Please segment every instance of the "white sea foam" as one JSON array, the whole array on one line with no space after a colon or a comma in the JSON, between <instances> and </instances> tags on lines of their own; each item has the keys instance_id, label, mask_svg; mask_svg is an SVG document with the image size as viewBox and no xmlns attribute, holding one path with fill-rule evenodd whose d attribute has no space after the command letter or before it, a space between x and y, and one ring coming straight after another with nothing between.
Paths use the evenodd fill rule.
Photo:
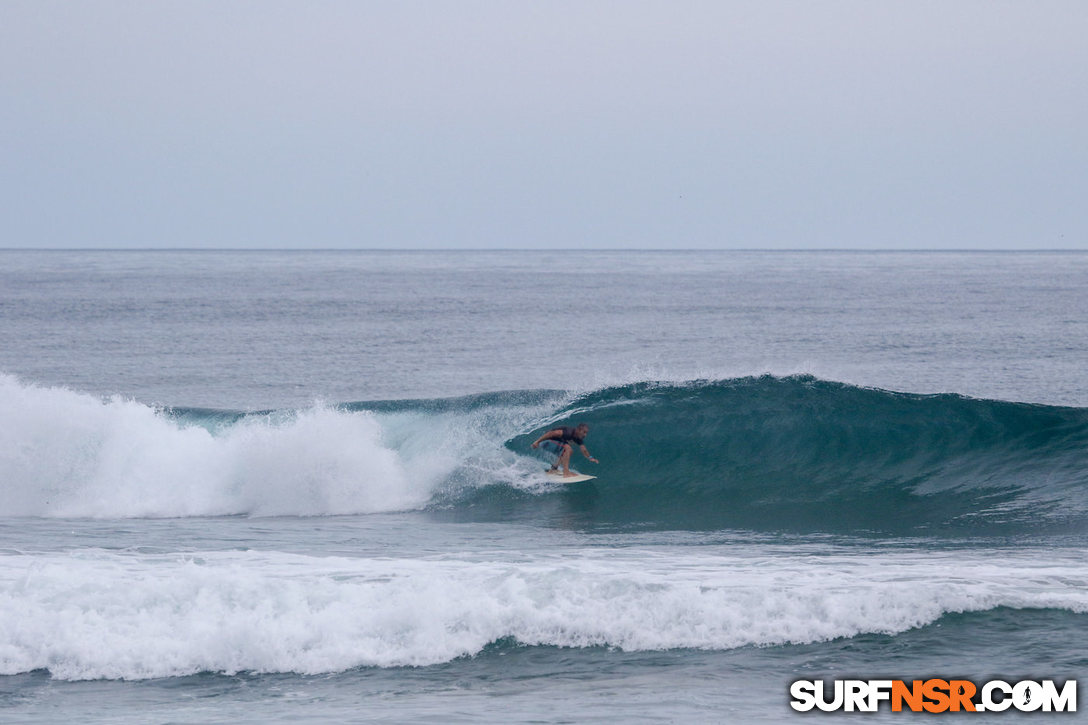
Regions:
<instances>
[{"instance_id":1,"label":"white sea foam","mask_svg":"<svg viewBox=\"0 0 1088 725\"><path fill-rule=\"evenodd\" d=\"M26 385L2 375L0 385L0 509L8 516L147 516L319 514L361 513L408 509L425 504L441 471L417 458L408 462L385 444L382 427L369 412L346 412L319 406L280 418L252 416L214 434L201 426L182 424L141 403L115 398L107 401L67 390Z\"/></svg>"},{"instance_id":2,"label":"white sea foam","mask_svg":"<svg viewBox=\"0 0 1088 725\"><path fill-rule=\"evenodd\" d=\"M475 411L423 412L408 409L381 414L315 405L307 410L250 416L214 429L183 422L147 405L117 397L107 400L61 388L47 388L24 383L9 375L0 375L0 515L70 517L171 517L233 515L329 515L401 511L424 507L442 485L471 486L502 480L516 485L539 466L512 454L501 445L511 434L532 425L553 404L498 405Z\"/></svg>"},{"instance_id":3,"label":"white sea foam","mask_svg":"<svg viewBox=\"0 0 1088 725\"><path fill-rule=\"evenodd\" d=\"M564 556L519 554L517 559L357 559L312 557L271 552L226 552L163 556L84 550L76 554L0 555L0 675L46 669L61 679L173 677L204 671L326 673L364 666L422 666L478 653L490 642L511 637L524 644L572 647L609 646L631 651L679 648L725 649L743 646L817 642L869 632L894 633L931 623L945 613L984 610L996 607L1050 607L1088 613L1088 568L1077 555L1049 555L1046 565L1025 557L995 563L979 554L815 557L798 555L752 558L628 549L567 552Z\"/></svg>"}]
</instances>

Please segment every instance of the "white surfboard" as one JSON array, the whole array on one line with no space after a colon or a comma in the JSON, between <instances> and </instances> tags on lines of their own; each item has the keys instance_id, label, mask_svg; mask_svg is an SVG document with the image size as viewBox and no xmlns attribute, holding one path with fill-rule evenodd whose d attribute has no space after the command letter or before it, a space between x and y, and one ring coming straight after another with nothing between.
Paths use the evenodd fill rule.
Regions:
<instances>
[{"instance_id":1,"label":"white surfboard","mask_svg":"<svg viewBox=\"0 0 1088 725\"><path fill-rule=\"evenodd\" d=\"M547 470L546 473L549 477L557 480L563 483L573 483L586 481L595 479L596 476L581 474L571 470L572 476L564 476L561 471L555 470Z\"/></svg>"}]
</instances>

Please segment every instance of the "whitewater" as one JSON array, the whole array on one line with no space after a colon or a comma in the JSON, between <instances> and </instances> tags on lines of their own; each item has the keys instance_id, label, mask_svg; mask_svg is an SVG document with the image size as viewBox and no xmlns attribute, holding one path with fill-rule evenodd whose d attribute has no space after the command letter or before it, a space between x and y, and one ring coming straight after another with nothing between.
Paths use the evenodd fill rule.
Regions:
<instances>
[{"instance_id":1,"label":"whitewater","mask_svg":"<svg viewBox=\"0 0 1088 725\"><path fill-rule=\"evenodd\" d=\"M1081 375L1088 348L1088 255L1076 253L570 253L572 290L559 295L539 283L550 256L517 252L429 253L3 252L0 257L0 563L0 721L132 722L690 720L787 721L792 680L843 677L1083 678L1088 669L1088 388ZM552 426L588 422L594 465L576 453L572 467L598 476L588 484L563 485L542 475L551 459L529 444Z\"/></svg>"}]
</instances>

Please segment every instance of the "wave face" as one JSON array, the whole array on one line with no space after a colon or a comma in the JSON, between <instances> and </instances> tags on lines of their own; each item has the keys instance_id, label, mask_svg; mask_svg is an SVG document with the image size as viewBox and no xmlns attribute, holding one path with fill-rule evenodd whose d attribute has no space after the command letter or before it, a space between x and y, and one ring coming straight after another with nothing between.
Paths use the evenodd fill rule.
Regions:
<instances>
[{"instance_id":1,"label":"wave face","mask_svg":"<svg viewBox=\"0 0 1088 725\"><path fill-rule=\"evenodd\" d=\"M616 522L647 522L685 527L889 532L958 531L969 533L1047 528L1083 531L1088 520L1088 410L972 399L954 395L915 395L860 388L806 377L764 377L680 385L637 384L597 391L578 399L555 418L588 422L592 428L586 445L601 462L597 515ZM542 428L510 441L513 450L525 449Z\"/></svg>"},{"instance_id":2,"label":"wave face","mask_svg":"<svg viewBox=\"0 0 1088 725\"><path fill-rule=\"evenodd\" d=\"M434 516L466 520L522 520L561 525L847 533L949 535L1088 532L1088 410L868 389L806 377L764 377L676 384L636 383L575 396L557 391L512 391L449 399L373 402L259 413L155 408L122 399L103 400L67 390L37 387L0 375L0 510L15 516L96 517L158 517L240 515L325 515L427 510ZM574 465L600 477L589 484L563 486L542 476L543 460L530 449L530 442L552 426L582 421L591 425L587 446L602 464L584 463L576 452Z\"/></svg>"}]
</instances>

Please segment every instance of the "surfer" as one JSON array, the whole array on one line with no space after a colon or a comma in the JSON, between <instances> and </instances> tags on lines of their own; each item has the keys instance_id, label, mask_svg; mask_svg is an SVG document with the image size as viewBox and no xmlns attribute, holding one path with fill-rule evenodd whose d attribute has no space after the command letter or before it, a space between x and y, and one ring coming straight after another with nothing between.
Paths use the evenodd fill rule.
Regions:
<instances>
[{"instance_id":1,"label":"surfer","mask_svg":"<svg viewBox=\"0 0 1088 725\"><path fill-rule=\"evenodd\" d=\"M559 456L555 464L551 466L550 471L556 471L562 465L562 475L567 478L578 474L570 472L569 465L572 449L572 443L576 443L585 457L593 463L599 463L597 459L592 457L584 444L584 440L589 430L589 426L585 423L579 423L575 428L564 426L553 429L545 433L532 443L531 448L536 449L544 441L552 441L555 447L551 449L557 451Z\"/></svg>"}]
</instances>

